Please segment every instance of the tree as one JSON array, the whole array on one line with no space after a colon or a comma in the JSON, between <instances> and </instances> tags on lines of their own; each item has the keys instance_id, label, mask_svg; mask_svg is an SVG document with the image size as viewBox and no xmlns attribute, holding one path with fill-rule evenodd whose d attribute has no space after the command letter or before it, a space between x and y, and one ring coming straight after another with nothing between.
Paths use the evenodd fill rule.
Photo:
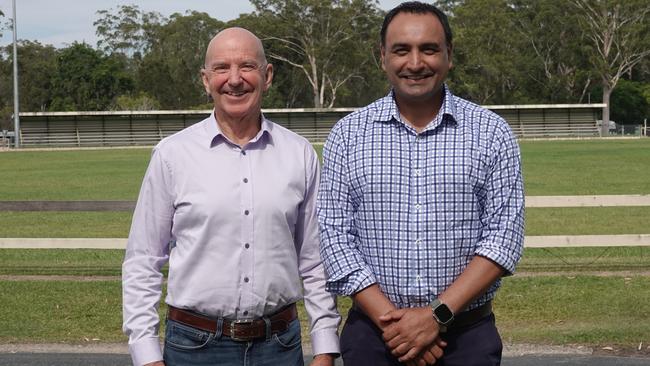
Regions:
<instances>
[{"instance_id":1,"label":"tree","mask_svg":"<svg viewBox=\"0 0 650 366\"><path fill-rule=\"evenodd\" d=\"M608 133L608 129L610 117L610 100L612 92L623 75L630 72L639 63L650 54L650 23L647 19L650 8L645 0L570 0L578 11L577 17L589 39L591 46L586 54L600 80L602 88L602 102L606 105L603 110L601 131L604 136Z\"/></svg>"},{"instance_id":2,"label":"tree","mask_svg":"<svg viewBox=\"0 0 650 366\"><path fill-rule=\"evenodd\" d=\"M132 111L143 111L156 110L160 109L160 103L156 100L145 93L141 92L136 95L131 95L127 94L118 96L113 104L111 108L112 110L125 111L125 110Z\"/></svg>"},{"instance_id":3,"label":"tree","mask_svg":"<svg viewBox=\"0 0 650 366\"><path fill-rule=\"evenodd\" d=\"M94 50L87 44L73 43L72 45L62 50L58 58L58 70L53 83L53 98L51 110L107 110L116 96L130 92L134 89L134 81L127 72L123 57L105 56L99 51Z\"/></svg>"},{"instance_id":4,"label":"tree","mask_svg":"<svg viewBox=\"0 0 650 366\"><path fill-rule=\"evenodd\" d=\"M382 13L376 5L376 1L364 0L250 0L256 9L257 20L262 38L267 46L267 56L298 69L307 80L312 97L314 107L331 107L335 105L337 97L342 89L354 79L363 83L362 71L373 61L373 47L377 42L377 35Z\"/></svg>"},{"instance_id":5,"label":"tree","mask_svg":"<svg viewBox=\"0 0 650 366\"><path fill-rule=\"evenodd\" d=\"M151 33L155 27L166 20L159 12L151 12L143 13L137 5L121 5L114 12L112 9L96 11L99 17L93 24L96 28L96 34L98 38L97 44L98 48L109 54L117 52L129 56L140 55L144 53L149 45L151 38Z\"/></svg>"},{"instance_id":6,"label":"tree","mask_svg":"<svg viewBox=\"0 0 650 366\"><path fill-rule=\"evenodd\" d=\"M57 72L57 51L52 45L41 45L39 42L22 40L18 42L17 46L19 57L18 61L19 81L19 87L21 98L21 103L20 107L21 111L43 111L48 108L52 98L52 92L53 80ZM10 45L5 48L5 52L8 56L7 64L8 68L6 71L8 81L11 80L11 70L13 67L13 46ZM0 90L1 94L9 95L13 95L13 82L3 83Z\"/></svg>"},{"instance_id":7,"label":"tree","mask_svg":"<svg viewBox=\"0 0 650 366\"><path fill-rule=\"evenodd\" d=\"M576 14L566 11L566 4L561 1L542 1L516 0L512 4L514 11L515 28L523 37L524 41L522 50L531 50L513 56L528 64L525 69L532 83L523 80L519 82L527 88L525 92L535 102L542 103L555 102L553 103L583 102L594 80L594 75L584 55L585 37L576 19Z\"/></svg>"},{"instance_id":8,"label":"tree","mask_svg":"<svg viewBox=\"0 0 650 366\"><path fill-rule=\"evenodd\" d=\"M643 120L650 115L650 105L644 94L644 86L642 83L621 79L612 93L611 99L612 119L618 123L636 125L643 124Z\"/></svg>"},{"instance_id":9,"label":"tree","mask_svg":"<svg viewBox=\"0 0 650 366\"><path fill-rule=\"evenodd\" d=\"M526 102L525 95L521 89L521 80L525 78L523 74L528 65L521 67L522 55L513 55L513 50L522 49L523 40L520 33L515 30L515 10L507 0L477 0L473 1L455 1L447 3L448 11L453 15L450 20L454 34L454 46L453 57L454 65L449 82L455 93L482 104L503 104L517 102Z\"/></svg>"},{"instance_id":10,"label":"tree","mask_svg":"<svg viewBox=\"0 0 650 366\"><path fill-rule=\"evenodd\" d=\"M187 108L200 104L204 104L207 100L200 76L200 70L204 65L205 52L210 41L215 34L224 27L224 23L210 17L207 13L192 11L184 15L177 13L171 15L167 23L158 25L152 28L147 40L149 51L144 55L137 74L138 89L145 92L160 102L163 108L172 109Z\"/></svg>"}]
</instances>

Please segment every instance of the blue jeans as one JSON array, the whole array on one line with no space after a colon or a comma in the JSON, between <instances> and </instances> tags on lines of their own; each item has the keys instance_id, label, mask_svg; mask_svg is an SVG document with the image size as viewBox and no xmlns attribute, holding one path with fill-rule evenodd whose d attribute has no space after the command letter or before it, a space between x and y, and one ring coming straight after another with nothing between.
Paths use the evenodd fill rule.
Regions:
<instances>
[{"instance_id":1,"label":"blue jeans","mask_svg":"<svg viewBox=\"0 0 650 366\"><path fill-rule=\"evenodd\" d=\"M266 339L262 338L258 340L243 342L232 340L229 336L222 335L219 331L212 333L197 329L171 320L167 320L164 353L164 359L166 366L206 366L210 365L227 366L304 366L301 342L301 330L299 320L297 319L290 323L289 327L285 332L269 335Z\"/></svg>"}]
</instances>

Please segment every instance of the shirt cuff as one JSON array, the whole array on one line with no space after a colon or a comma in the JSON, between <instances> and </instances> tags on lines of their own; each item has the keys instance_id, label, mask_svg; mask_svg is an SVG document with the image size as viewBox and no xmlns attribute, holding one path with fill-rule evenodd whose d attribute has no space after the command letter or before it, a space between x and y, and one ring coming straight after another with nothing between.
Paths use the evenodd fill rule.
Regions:
<instances>
[{"instance_id":1,"label":"shirt cuff","mask_svg":"<svg viewBox=\"0 0 650 366\"><path fill-rule=\"evenodd\" d=\"M326 283L326 290L330 292L345 296L351 296L357 292L377 282L375 276L369 268L364 267L337 278L331 278Z\"/></svg>"},{"instance_id":2,"label":"shirt cuff","mask_svg":"<svg viewBox=\"0 0 650 366\"><path fill-rule=\"evenodd\" d=\"M331 353L340 354L339 338L337 332L337 328L328 328L326 329L322 329L311 333L312 352L314 356L320 354Z\"/></svg>"},{"instance_id":3,"label":"shirt cuff","mask_svg":"<svg viewBox=\"0 0 650 366\"><path fill-rule=\"evenodd\" d=\"M148 337L129 344L129 351L131 355L134 366L140 366L157 361L162 361L163 357L160 343L158 337Z\"/></svg>"},{"instance_id":4,"label":"shirt cuff","mask_svg":"<svg viewBox=\"0 0 650 366\"><path fill-rule=\"evenodd\" d=\"M520 256L519 252L509 251L505 248L494 245L494 243L483 242L478 244L480 245L474 254L487 258L491 260L500 266L506 271L505 276L512 275L519 260Z\"/></svg>"}]
</instances>

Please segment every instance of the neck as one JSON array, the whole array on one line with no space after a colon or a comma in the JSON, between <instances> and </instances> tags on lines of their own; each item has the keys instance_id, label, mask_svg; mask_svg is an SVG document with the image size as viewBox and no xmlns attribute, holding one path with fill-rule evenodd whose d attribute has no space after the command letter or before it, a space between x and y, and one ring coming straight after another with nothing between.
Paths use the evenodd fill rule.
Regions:
<instances>
[{"instance_id":1,"label":"neck","mask_svg":"<svg viewBox=\"0 0 650 366\"><path fill-rule=\"evenodd\" d=\"M225 116L221 116L215 110L215 118L222 133L232 142L241 147L244 146L257 135L261 128L261 115L257 113L256 117L246 116L242 118L235 119Z\"/></svg>"},{"instance_id":2,"label":"neck","mask_svg":"<svg viewBox=\"0 0 650 366\"><path fill-rule=\"evenodd\" d=\"M442 104L442 93L435 96L433 100L429 99L421 100L405 100L396 96L395 99L401 115L406 121L410 125L415 128L418 133L423 131L430 122L437 116Z\"/></svg>"}]
</instances>

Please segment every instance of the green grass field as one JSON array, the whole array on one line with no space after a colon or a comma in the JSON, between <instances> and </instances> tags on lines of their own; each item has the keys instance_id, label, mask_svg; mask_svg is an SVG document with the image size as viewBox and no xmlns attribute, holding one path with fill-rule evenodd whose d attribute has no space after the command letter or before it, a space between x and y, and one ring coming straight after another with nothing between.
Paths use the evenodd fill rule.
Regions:
<instances>
[{"instance_id":1,"label":"green grass field","mask_svg":"<svg viewBox=\"0 0 650 366\"><path fill-rule=\"evenodd\" d=\"M4 175L0 182L0 200L135 200L150 154L150 148L128 149L74 150L8 152L0 153L0 170ZM525 141L521 143L526 195L650 194L650 139L617 140ZM529 208L526 214L526 235L627 234L647 234L647 219L650 215L650 207L608 207L604 208ZM130 213L118 212L1 212L0 237L126 237L131 219ZM316 150L320 153L323 146L317 145Z\"/></svg>"},{"instance_id":2,"label":"green grass field","mask_svg":"<svg viewBox=\"0 0 650 366\"><path fill-rule=\"evenodd\" d=\"M552 344L609 345L634 350L640 342L650 344L650 290L650 247L606 247L602 248L560 248L526 249L517 270L525 275L506 278L495 302L495 312L504 341ZM94 281L49 280L8 277L0 282L0 300L6 311L0 313L0 343L47 342L57 343L122 342L127 340L121 332L121 292L119 279L123 250L90 250L0 249L0 276L61 275L86 276ZM68 151L0 152L0 200L135 200L150 154L150 148ZM526 195L650 194L650 139L628 140L527 141L521 142ZM591 208L531 208L526 211L526 235L633 234L648 234L650 207L595 207ZM0 212L0 237L127 237L132 214L124 212ZM341 298L339 307L344 314L351 304L349 298ZM96 276L115 276L113 280Z\"/></svg>"},{"instance_id":3,"label":"green grass field","mask_svg":"<svg viewBox=\"0 0 650 366\"><path fill-rule=\"evenodd\" d=\"M119 149L9 152L0 153L0 184L1 200L135 200L150 156L150 148L136 149ZM522 141L521 146L526 195L586 195L609 194L650 194L650 139L632 139L625 140ZM316 146L317 152L321 150L322 146Z\"/></svg>"}]
</instances>

